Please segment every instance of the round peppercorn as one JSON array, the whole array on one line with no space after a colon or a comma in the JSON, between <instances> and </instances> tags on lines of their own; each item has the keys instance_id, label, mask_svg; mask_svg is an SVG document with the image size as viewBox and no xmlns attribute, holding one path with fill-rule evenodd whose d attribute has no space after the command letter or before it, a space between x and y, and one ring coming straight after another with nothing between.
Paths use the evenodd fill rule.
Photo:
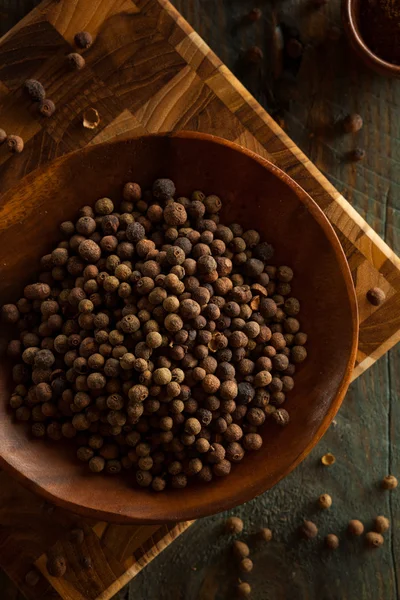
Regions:
<instances>
[{"instance_id":1,"label":"round peppercorn","mask_svg":"<svg viewBox=\"0 0 400 600\"><path fill-rule=\"evenodd\" d=\"M88 32L86 31L82 31L77 33L76 33L74 37L74 41L77 46L82 49L86 49L90 47L92 45L93 41L92 35Z\"/></svg>"},{"instance_id":2,"label":"round peppercorn","mask_svg":"<svg viewBox=\"0 0 400 600\"><path fill-rule=\"evenodd\" d=\"M370 303L375 306L379 306L380 305L384 302L386 298L386 294L385 293L382 289L378 287L375 287L367 291L367 298Z\"/></svg>"},{"instance_id":3,"label":"round peppercorn","mask_svg":"<svg viewBox=\"0 0 400 600\"><path fill-rule=\"evenodd\" d=\"M328 494L323 494L319 496L318 501L318 506L323 509L327 509L331 507L332 503L332 499L330 495Z\"/></svg>"},{"instance_id":4,"label":"round peppercorn","mask_svg":"<svg viewBox=\"0 0 400 600\"><path fill-rule=\"evenodd\" d=\"M398 481L396 477L392 475L385 476L381 483L382 488L386 490L392 490L398 487Z\"/></svg>"},{"instance_id":5,"label":"round peppercorn","mask_svg":"<svg viewBox=\"0 0 400 600\"><path fill-rule=\"evenodd\" d=\"M307 357L307 353L306 349L302 346L293 346L291 349L290 353L290 357L293 362L293 363L297 364L303 362Z\"/></svg>"},{"instance_id":6,"label":"round peppercorn","mask_svg":"<svg viewBox=\"0 0 400 600\"><path fill-rule=\"evenodd\" d=\"M380 533L372 532L368 532L365 537L365 542L368 547L373 548L377 548L382 546L384 542L384 538L383 537Z\"/></svg>"},{"instance_id":7,"label":"round peppercorn","mask_svg":"<svg viewBox=\"0 0 400 600\"><path fill-rule=\"evenodd\" d=\"M56 555L48 557L46 565L47 570L50 575L57 578L63 577L66 572L67 568L67 563L65 558L61 555Z\"/></svg>"},{"instance_id":8,"label":"round peppercorn","mask_svg":"<svg viewBox=\"0 0 400 600\"><path fill-rule=\"evenodd\" d=\"M374 520L374 531L380 534L382 534L389 530L390 524L390 520L383 516L377 516Z\"/></svg>"},{"instance_id":9,"label":"round peppercorn","mask_svg":"<svg viewBox=\"0 0 400 600\"><path fill-rule=\"evenodd\" d=\"M347 529L349 534L356 536L360 536L363 534L364 530L364 525L358 520L351 520L348 525Z\"/></svg>"},{"instance_id":10,"label":"round peppercorn","mask_svg":"<svg viewBox=\"0 0 400 600\"><path fill-rule=\"evenodd\" d=\"M307 539L311 539L316 537L318 534L318 529L314 522L308 520L304 520L303 524L300 528L300 534L303 538Z\"/></svg>"},{"instance_id":11,"label":"round peppercorn","mask_svg":"<svg viewBox=\"0 0 400 600\"><path fill-rule=\"evenodd\" d=\"M241 533L243 530L243 520L238 517L231 516L233 517L229 517L225 523L225 529L228 533L235 534Z\"/></svg>"},{"instance_id":12,"label":"round peppercorn","mask_svg":"<svg viewBox=\"0 0 400 600\"><path fill-rule=\"evenodd\" d=\"M251 559L249 558L245 558L241 560L239 564L239 568L241 572L248 573L252 571L253 567L253 563Z\"/></svg>"},{"instance_id":13,"label":"round peppercorn","mask_svg":"<svg viewBox=\"0 0 400 600\"><path fill-rule=\"evenodd\" d=\"M244 436L243 441L243 445L246 450L250 451L254 451L260 449L263 443L262 437L258 434L254 433L249 433Z\"/></svg>"},{"instance_id":14,"label":"round peppercorn","mask_svg":"<svg viewBox=\"0 0 400 600\"><path fill-rule=\"evenodd\" d=\"M329 549L334 550L338 548L339 546L339 538L334 534L328 534L325 538L325 544Z\"/></svg>"}]
</instances>

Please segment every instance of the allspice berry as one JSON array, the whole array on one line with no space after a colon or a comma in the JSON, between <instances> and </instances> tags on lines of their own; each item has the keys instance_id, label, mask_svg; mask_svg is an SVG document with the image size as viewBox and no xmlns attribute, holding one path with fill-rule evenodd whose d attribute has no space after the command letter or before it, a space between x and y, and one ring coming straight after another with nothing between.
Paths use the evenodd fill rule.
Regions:
<instances>
[{"instance_id":1,"label":"allspice berry","mask_svg":"<svg viewBox=\"0 0 400 600\"><path fill-rule=\"evenodd\" d=\"M363 121L362 117L358 114L354 113L355 114L348 114L343 121L343 128L346 133L353 133L357 132L361 129L363 125Z\"/></svg>"},{"instance_id":2,"label":"allspice berry","mask_svg":"<svg viewBox=\"0 0 400 600\"><path fill-rule=\"evenodd\" d=\"M378 548L382 546L384 542L384 538L383 537L380 533L374 532L368 532L365 537L365 542L368 547L373 548Z\"/></svg>"},{"instance_id":3,"label":"allspice berry","mask_svg":"<svg viewBox=\"0 0 400 600\"><path fill-rule=\"evenodd\" d=\"M244 573L248 573L252 571L253 567L253 563L251 559L249 558L245 558L241 560L239 564L239 570Z\"/></svg>"},{"instance_id":4,"label":"allspice berry","mask_svg":"<svg viewBox=\"0 0 400 600\"><path fill-rule=\"evenodd\" d=\"M83 32L78 32L74 37L74 41L76 45L77 46L82 49L86 49L90 47L93 43L93 39L90 33L86 31L81 31Z\"/></svg>"},{"instance_id":5,"label":"allspice berry","mask_svg":"<svg viewBox=\"0 0 400 600\"><path fill-rule=\"evenodd\" d=\"M34 587L39 583L40 577L38 571L34 569L32 569L26 574L24 579L26 584L32 587Z\"/></svg>"},{"instance_id":6,"label":"allspice berry","mask_svg":"<svg viewBox=\"0 0 400 600\"><path fill-rule=\"evenodd\" d=\"M259 532L258 536L259 536L260 539L266 542L270 542L271 541L273 536L272 531L268 528L262 528Z\"/></svg>"},{"instance_id":7,"label":"allspice berry","mask_svg":"<svg viewBox=\"0 0 400 600\"><path fill-rule=\"evenodd\" d=\"M325 538L325 544L327 547L328 548L332 550L337 549L339 546L339 538L334 534L328 534Z\"/></svg>"},{"instance_id":8,"label":"allspice berry","mask_svg":"<svg viewBox=\"0 0 400 600\"><path fill-rule=\"evenodd\" d=\"M77 53L69 53L66 58L69 66L72 70L80 70L84 68L86 63L86 62L83 56Z\"/></svg>"},{"instance_id":9,"label":"allspice berry","mask_svg":"<svg viewBox=\"0 0 400 600\"><path fill-rule=\"evenodd\" d=\"M332 503L332 499L330 495L325 493L325 494L320 495L318 499L318 506L323 509L327 509L331 507Z\"/></svg>"},{"instance_id":10,"label":"allspice berry","mask_svg":"<svg viewBox=\"0 0 400 600\"><path fill-rule=\"evenodd\" d=\"M382 488L386 490L392 490L398 487L398 481L396 477L392 475L385 476L381 483Z\"/></svg>"},{"instance_id":11,"label":"allspice berry","mask_svg":"<svg viewBox=\"0 0 400 600\"><path fill-rule=\"evenodd\" d=\"M61 555L55 555L47 559L47 569L50 575L57 578L61 577L65 574L67 569L67 565L65 557Z\"/></svg>"},{"instance_id":12,"label":"allspice berry","mask_svg":"<svg viewBox=\"0 0 400 600\"><path fill-rule=\"evenodd\" d=\"M311 521L307 520L304 520L303 524L300 528L300 533L302 537L306 539L310 539L315 538L318 534L318 529L316 525L316 524Z\"/></svg>"},{"instance_id":13,"label":"allspice berry","mask_svg":"<svg viewBox=\"0 0 400 600\"><path fill-rule=\"evenodd\" d=\"M389 530L390 524L390 523L389 519L384 516L377 516L374 520L374 531L378 533L382 534Z\"/></svg>"},{"instance_id":14,"label":"allspice berry","mask_svg":"<svg viewBox=\"0 0 400 600\"><path fill-rule=\"evenodd\" d=\"M370 303L375 306L379 306L380 305L384 302L386 298L386 294L385 293L382 289L378 287L375 287L368 290L367 294L367 298Z\"/></svg>"},{"instance_id":15,"label":"allspice berry","mask_svg":"<svg viewBox=\"0 0 400 600\"><path fill-rule=\"evenodd\" d=\"M237 596L240 598L247 598L250 596L251 592L251 587L249 583L245 582L241 582L236 586Z\"/></svg>"},{"instance_id":16,"label":"allspice berry","mask_svg":"<svg viewBox=\"0 0 400 600\"><path fill-rule=\"evenodd\" d=\"M237 540L233 542L232 549L233 553L235 557L241 560L248 557L250 553L250 551L248 545L241 541Z\"/></svg>"},{"instance_id":17,"label":"allspice berry","mask_svg":"<svg viewBox=\"0 0 400 600\"><path fill-rule=\"evenodd\" d=\"M358 520L351 520L348 525L348 526L347 530L350 535L359 536L363 534L364 530L364 526L362 522Z\"/></svg>"},{"instance_id":18,"label":"allspice berry","mask_svg":"<svg viewBox=\"0 0 400 600\"><path fill-rule=\"evenodd\" d=\"M233 517L229 517L225 523L225 530L229 533L234 534L238 534L242 532L243 530L243 520L238 517L237 517L231 516Z\"/></svg>"},{"instance_id":19,"label":"allspice berry","mask_svg":"<svg viewBox=\"0 0 400 600\"><path fill-rule=\"evenodd\" d=\"M26 92L29 96L34 102L38 102L44 99L46 95L45 90L43 86L38 80L29 79L24 82L24 88Z\"/></svg>"},{"instance_id":20,"label":"allspice berry","mask_svg":"<svg viewBox=\"0 0 400 600\"><path fill-rule=\"evenodd\" d=\"M5 142L7 138L7 134L4 129L0 129L0 145L1 145Z\"/></svg>"},{"instance_id":21,"label":"allspice berry","mask_svg":"<svg viewBox=\"0 0 400 600\"><path fill-rule=\"evenodd\" d=\"M38 107L39 113L43 116L48 118L52 116L54 113L56 109L55 103L50 99L45 99L41 101L40 100Z\"/></svg>"},{"instance_id":22,"label":"allspice berry","mask_svg":"<svg viewBox=\"0 0 400 600\"><path fill-rule=\"evenodd\" d=\"M8 149L11 153L18 154L22 152L24 148L24 143L23 139L19 136L15 135L11 135L7 136L6 144Z\"/></svg>"}]
</instances>

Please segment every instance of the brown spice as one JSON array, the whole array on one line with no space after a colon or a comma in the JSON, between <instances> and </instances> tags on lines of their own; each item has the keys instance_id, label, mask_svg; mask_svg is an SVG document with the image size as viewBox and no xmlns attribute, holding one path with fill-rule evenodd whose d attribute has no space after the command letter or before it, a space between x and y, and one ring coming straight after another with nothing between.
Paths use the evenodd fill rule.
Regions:
<instances>
[{"instance_id":1,"label":"brown spice","mask_svg":"<svg viewBox=\"0 0 400 600\"><path fill-rule=\"evenodd\" d=\"M86 31L81 31L83 32L78 32L74 37L74 41L77 46L82 49L86 49L90 47L93 43L93 39L90 33Z\"/></svg>"},{"instance_id":2,"label":"brown spice","mask_svg":"<svg viewBox=\"0 0 400 600\"><path fill-rule=\"evenodd\" d=\"M83 56L77 53L69 53L66 58L69 66L72 70L80 70L84 68L86 63L86 62Z\"/></svg>"},{"instance_id":3,"label":"brown spice","mask_svg":"<svg viewBox=\"0 0 400 600\"><path fill-rule=\"evenodd\" d=\"M55 555L47 559L47 569L50 575L57 578L61 577L65 574L67 569L67 565L65 557L61 555Z\"/></svg>"},{"instance_id":4,"label":"brown spice","mask_svg":"<svg viewBox=\"0 0 400 600\"><path fill-rule=\"evenodd\" d=\"M389 530L390 526L390 522L389 519L384 516L377 516L374 520L374 531L380 534L382 534Z\"/></svg>"},{"instance_id":5,"label":"brown spice","mask_svg":"<svg viewBox=\"0 0 400 600\"><path fill-rule=\"evenodd\" d=\"M325 543L328 549L334 550L338 548L339 546L339 538L334 534L328 534L325 539Z\"/></svg>"},{"instance_id":6,"label":"brown spice","mask_svg":"<svg viewBox=\"0 0 400 600\"><path fill-rule=\"evenodd\" d=\"M383 537L380 533L372 532L368 532L365 537L365 542L368 547L373 548L377 548L382 546L384 542L384 538Z\"/></svg>"},{"instance_id":7,"label":"brown spice","mask_svg":"<svg viewBox=\"0 0 400 600\"><path fill-rule=\"evenodd\" d=\"M316 525L312 521L304 520L303 524L300 528L300 533L302 537L306 539L310 539L315 538L318 534L318 529Z\"/></svg>"},{"instance_id":8,"label":"brown spice","mask_svg":"<svg viewBox=\"0 0 400 600\"><path fill-rule=\"evenodd\" d=\"M39 113L43 116L48 118L52 116L54 113L56 109L56 107L54 103L51 99L45 99L41 101L40 100L38 107Z\"/></svg>"},{"instance_id":9,"label":"brown spice","mask_svg":"<svg viewBox=\"0 0 400 600\"><path fill-rule=\"evenodd\" d=\"M321 463L325 466L329 466L333 465L336 461L336 459L332 453L327 453L321 457Z\"/></svg>"},{"instance_id":10,"label":"brown spice","mask_svg":"<svg viewBox=\"0 0 400 600\"><path fill-rule=\"evenodd\" d=\"M83 127L87 128L88 129L93 129L97 128L100 123L100 116L97 110L93 108L88 108L85 112L83 116Z\"/></svg>"},{"instance_id":11,"label":"brown spice","mask_svg":"<svg viewBox=\"0 0 400 600\"><path fill-rule=\"evenodd\" d=\"M9 152L16 154L18 154L22 152L24 148L24 143L23 139L19 136L15 135L8 135L7 138L6 142Z\"/></svg>"},{"instance_id":12,"label":"brown spice","mask_svg":"<svg viewBox=\"0 0 400 600\"><path fill-rule=\"evenodd\" d=\"M272 531L268 528L264 528L262 529L261 529L258 535L259 535L260 539L266 542L270 542L272 540L273 536Z\"/></svg>"},{"instance_id":13,"label":"brown spice","mask_svg":"<svg viewBox=\"0 0 400 600\"><path fill-rule=\"evenodd\" d=\"M378 287L375 287L368 290L367 294L367 298L369 302L375 306L379 306L380 305L384 302L386 298L386 294L385 293L382 289Z\"/></svg>"},{"instance_id":14,"label":"brown spice","mask_svg":"<svg viewBox=\"0 0 400 600\"><path fill-rule=\"evenodd\" d=\"M29 96L34 102L38 102L44 99L46 95L45 90L43 86L38 80L29 79L24 82L24 88Z\"/></svg>"},{"instance_id":15,"label":"brown spice","mask_svg":"<svg viewBox=\"0 0 400 600\"><path fill-rule=\"evenodd\" d=\"M386 490L392 490L398 487L398 481L396 477L392 475L385 476L381 483L382 488Z\"/></svg>"},{"instance_id":16,"label":"brown spice","mask_svg":"<svg viewBox=\"0 0 400 600\"><path fill-rule=\"evenodd\" d=\"M233 517L229 517L225 523L225 527L226 531L232 534L237 534L242 532L243 530L243 522L240 518L232 516Z\"/></svg>"},{"instance_id":17,"label":"brown spice","mask_svg":"<svg viewBox=\"0 0 400 600\"><path fill-rule=\"evenodd\" d=\"M331 507L332 503L332 499L330 495L328 494L323 494L319 496L318 501L318 506L323 509L327 509Z\"/></svg>"},{"instance_id":18,"label":"brown spice","mask_svg":"<svg viewBox=\"0 0 400 600\"><path fill-rule=\"evenodd\" d=\"M347 531L348 530L349 535L360 536L364 531L364 525L358 520L351 520L348 525Z\"/></svg>"}]
</instances>

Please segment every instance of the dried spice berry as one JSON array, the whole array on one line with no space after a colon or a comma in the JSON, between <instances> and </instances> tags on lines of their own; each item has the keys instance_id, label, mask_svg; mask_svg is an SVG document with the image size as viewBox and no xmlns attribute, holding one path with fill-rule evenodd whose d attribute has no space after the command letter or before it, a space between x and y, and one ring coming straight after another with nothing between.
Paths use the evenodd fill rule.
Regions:
<instances>
[{"instance_id":1,"label":"dried spice berry","mask_svg":"<svg viewBox=\"0 0 400 600\"><path fill-rule=\"evenodd\" d=\"M389 530L390 526L390 520L383 516L377 516L374 520L374 531L378 533L382 534Z\"/></svg>"},{"instance_id":2,"label":"dried spice berry","mask_svg":"<svg viewBox=\"0 0 400 600\"><path fill-rule=\"evenodd\" d=\"M347 133L353 133L357 132L362 128L363 124L363 122L362 118L359 114L353 113L355 114L351 114L347 115L343 121L343 130Z\"/></svg>"},{"instance_id":3,"label":"dried spice berry","mask_svg":"<svg viewBox=\"0 0 400 600\"><path fill-rule=\"evenodd\" d=\"M338 548L339 546L339 538L334 534L328 534L325 538L325 544L329 549L334 550Z\"/></svg>"},{"instance_id":4,"label":"dried spice berry","mask_svg":"<svg viewBox=\"0 0 400 600\"><path fill-rule=\"evenodd\" d=\"M242 532L243 530L243 520L238 517L236 517L232 516L234 517L229 517L225 523L225 528L228 533L234 534L238 534Z\"/></svg>"},{"instance_id":5,"label":"dried spice berry","mask_svg":"<svg viewBox=\"0 0 400 600\"><path fill-rule=\"evenodd\" d=\"M6 142L8 150L12 153L17 154L21 153L22 152L24 148L24 144L23 140L20 136L14 135L8 135L7 138Z\"/></svg>"},{"instance_id":6,"label":"dried spice berry","mask_svg":"<svg viewBox=\"0 0 400 600\"><path fill-rule=\"evenodd\" d=\"M380 305L384 302L386 298L386 294L385 293L382 289L378 287L375 287L368 290L367 294L367 298L369 302L375 306L379 306Z\"/></svg>"},{"instance_id":7,"label":"dried spice berry","mask_svg":"<svg viewBox=\"0 0 400 600\"><path fill-rule=\"evenodd\" d=\"M239 564L239 570L244 573L248 573L252 571L253 567L253 561L249 558L245 558L241 560Z\"/></svg>"},{"instance_id":8,"label":"dried spice berry","mask_svg":"<svg viewBox=\"0 0 400 600\"><path fill-rule=\"evenodd\" d=\"M7 138L7 135L5 131L6 130L0 129L0 145L1 145L5 142Z\"/></svg>"},{"instance_id":9,"label":"dried spice berry","mask_svg":"<svg viewBox=\"0 0 400 600\"><path fill-rule=\"evenodd\" d=\"M356 148L349 153L349 157L350 161L355 162L363 161L366 155L366 151L364 149L360 148Z\"/></svg>"},{"instance_id":10,"label":"dried spice berry","mask_svg":"<svg viewBox=\"0 0 400 600\"><path fill-rule=\"evenodd\" d=\"M381 483L382 488L386 490L392 490L396 488L397 488L398 482L397 478L393 475L389 475L385 477L384 478Z\"/></svg>"},{"instance_id":11,"label":"dried spice berry","mask_svg":"<svg viewBox=\"0 0 400 600\"><path fill-rule=\"evenodd\" d=\"M266 542L270 542L271 541L273 536L272 531L268 528L264 528L260 530L259 534L258 534L260 539Z\"/></svg>"},{"instance_id":12,"label":"dried spice berry","mask_svg":"<svg viewBox=\"0 0 400 600\"><path fill-rule=\"evenodd\" d=\"M54 103L51 99L47 99L47 98L40 101L38 107L39 113L43 116L48 118L52 116L57 108Z\"/></svg>"},{"instance_id":13,"label":"dried spice berry","mask_svg":"<svg viewBox=\"0 0 400 600\"><path fill-rule=\"evenodd\" d=\"M239 598L247 598L250 596L251 592L251 587L249 583L245 582L241 582L237 585L236 590L237 594Z\"/></svg>"},{"instance_id":14,"label":"dried spice berry","mask_svg":"<svg viewBox=\"0 0 400 600\"><path fill-rule=\"evenodd\" d=\"M306 539L310 539L315 538L318 534L318 529L314 522L308 520L304 520L303 524L300 528L300 533L302 537Z\"/></svg>"},{"instance_id":15,"label":"dried spice berry","mask_svg":"<svg viewBox=\"0 0 400 600\"><path fill-rule=\"evenodd\" d=\"M236 540L237 541L233 542L232 549L234 555L237 559L241 560L248 557L250 553L250 550L248 545L242 541Z\"/></svg>"},{"instance_id":16,"label":"dried spice berry","mask_svg":"<svg viewBox=\"0 0 400 600\"><path fill-rule=\"evenodd\" d=\"M327 509L331 507L332 503L332 499L330 495L328 494L323 494L319 496L318 501L318 506L323 509Z\"/></svg>"},{"instance_id":17,"label":"dried spice berry","mask_svg":"<svg viewBox=\"0 0 400 600\"><path fill-rule=\"evenodd\" d=\"M81 55L77 53L69 53L66 58L69 66L72 70L80 70L84 68L86 63L86 62L82 55Z\"/></svg>"},{"instance_id":18,"label":"dried spice berry","mask_svg":"<svg viewBox=\"0 0 400 600\"><path fill-rule=\"evenodd\" d=\"M67 565L65 557L61 555L56 555L48 558L46 566L48 571L51 576L57 578L61 577L65 574L67 569Z\"/></svg>"},{"instance_id":19,"label":"dried spice berry","mask_svg":"<svg viewBox=\"0 0 400 600\"><path fill-rule=\"evenodd\" d=\"M384 542L384 538L383 537L380 533L372 532L368 532L365 537L365 542L368 547L373 548L378 548L382 546Z\"/></svg>"},{"instance_id":20,"label":"dried spice berry","mask_svg":"<svg viewBox=\"0 0 400 600\"><path fill-rule=\"evenodd\" d=\"M86 31L81 31L83 32L78 32L74 37L74 41L76 45L77 46L82 49L86 49L90 47L93 43L93 39L90 33Z\"/></svg>"},{"instance_id":21,"label":"dried spice berry","mask_svg":"<svg viewBox=\"0 0 400 600\"><path fill-rule=\"evenodd\" d=\"M37 570L33 569L26 574L24 579L26 584L30 586L30 587L34 587L38 584L40 580L40 576Z\"/></svg>"},{"instance_id":22,"label":"dried spice berry","mask_svg":"<svg viewBox=\"0 0 400 600\"><path fill-rule=\"evenodd\" d=\"M46 94L45 90L43 86L38 80L29 79L24 82L24 88L26 92L29 96L34 102L38 102L45 99Z\"/></svg>"},{"instance_id":23,"label":"dried spice berry","mask_svg":"<svg viewBox=\"0 0 400 600\"><path fill-rule=\"evenodd\" d=\"M364 525L358 520L351 520L348 525L348 526L347 530L350 535L359 536L363 534L364 530Z\"/></svg>"}]
</instances>

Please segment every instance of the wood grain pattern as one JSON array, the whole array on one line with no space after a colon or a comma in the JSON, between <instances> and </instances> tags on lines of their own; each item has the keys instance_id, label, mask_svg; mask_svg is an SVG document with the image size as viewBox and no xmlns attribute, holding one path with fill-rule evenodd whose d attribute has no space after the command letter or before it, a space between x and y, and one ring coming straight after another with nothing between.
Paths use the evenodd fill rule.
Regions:
<instances>
[{"instance_id":1,"label":"wood grain pattern","mask_svg":"<svg viewBox=\"0 0 400 600\"><path fill-rule=\"evenodd\" d=\"M91 1L88 11L88 2L72 0L46 0L41 6L28 16L6 35L0 46L3 67L7 84L0 75L0 98L1 118L11 124L13 133L21 133L28 142L25 152L20 157L11 157L0 150L0 169L1 191L9 188L22 176L38 166L78 146L125 135L122 122L127 121L127 131L143 133L147 130L127 107L112 120L109 116L89 141L80 126L80 101L71 96L63 109L67 118L56 127L49 122L44 130L39 119L32 114L32 107L22 98L19 87L25 77L32 77L39 71L42 58L48 57L47 50L65 48L63 40L46 27L49 21L71 49L73 35L77 29L87 28L98 36L105 18L118 15L120 10L138 12L157 22L157 28L165 34L178 55L195 70L198 77L235 116L239 127L235 140L262 153L284 168L307 189L327 212L329 206L335 215L331 219L334 223L352 267L354 276L358 275L357 286L359 298L364 301L361 312L365 316L361 331L361 350L355 377L365 370L399 340L398 310L371 309L365 302L364 296L369 281L389 286L394 290L393 297L398 297L398 262L395 256L366 223L320 174L271 119L232 76L201 39L167 3L162 3L166 13L154 2ZM311 148L310 155L325 171L333 155L330 146L316 136L310 143L306 138L301 147ZM315 115L325 118L321 111L309 114L300 103L291 116L293 120L305 118L309 129L313 129ZM309 69L310 74L306 86L312 87L312 82L324 83L325 60L320 59L316 68ZM218 132L222 121L212 113L201 115L203 131ZM13 62L12 44L6 45L11 38L16 48L23 48L29 34L36 40L29 52L21 52L18 61ZM218 34L227 22L226 12L218 4L217 9ZM377 185L387 189L385 177L390 177L385 164L381 165L382 176L371 180ZM108 97L97 98L96 81L91 103L103 100L105 111L116 112L115 105L108 109ZM320 26L322 21L318 15L311 20L311 25L323 35L326 28ZM198 25L205 29L207 25L200 13L194 12ZM229 56L227 48L221 45L220 55L225 61ZM389 323L385 331L381 331L382 322L389 315ZM321 87L328 94L333 92L327 84ZM55 127L56 135L48 131L47 127ZM191 128L197 129L196 114ZM364 173L368 181L368 160ZM159 82L169 90L169 82ZM310 62L304 61L304 69L310 67ZM373 224L379 226L379 213ZM336 60L347 60L338 53ZM376 86L371 86L372 93L378 93ZM153 77L157 78L158 70L154 68ZM90 69L94 69L86 52ZM340 177L350 186L352 181ZM210 11L208 23L214 18ZM69 140L70 135L75 136L72 144ZM86 84L82 82L82 90L86 90ZM163 119L161 106L159 120ZM148 83L142 80L142 88ZM188 14L193 10L188 6Z\"/></svg>"}]
</instances>

